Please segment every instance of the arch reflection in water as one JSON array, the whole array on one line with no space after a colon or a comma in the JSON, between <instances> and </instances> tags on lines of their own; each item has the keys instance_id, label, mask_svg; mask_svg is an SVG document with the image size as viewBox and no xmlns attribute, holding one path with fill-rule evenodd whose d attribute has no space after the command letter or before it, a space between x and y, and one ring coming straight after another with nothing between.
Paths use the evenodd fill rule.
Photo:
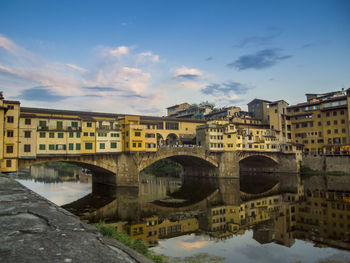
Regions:
<instances>
[{"instance_id":1,"label":"arch reflection in water","mask_svg":"<svg viewBox=\"0 0 350 263\"><path fill-rule=\"evenodd\" d=\"M148 176L141 179L140 188L118 188L94 187L92 194L84 198L90 207L83 205L83 199L65 206L68 209L78 214L85 220L92 222L97 222L102 219L118 228L118 230L127 232L134 239L141 238L152 244L156 244L158 240L190 233L205 234L216 240L225 239L244 234L248 230L253 231L253 238L261 244L274 242L289 247L293 246L295 239L311 240L317 244L322 243L334 247L349 249L350 217L350 192L341 180L337 183L332 178L332 184L325 185L323 177L319 177L317 182L308 180L301 182L300 176L287 174L265 175L249 175L240 181L233 179L188 178L182 183L178 178L157 178ZM258 184L260 187L250 187ZM73 210L79 206L80 210Z\"/></svg>"}]
</instances>

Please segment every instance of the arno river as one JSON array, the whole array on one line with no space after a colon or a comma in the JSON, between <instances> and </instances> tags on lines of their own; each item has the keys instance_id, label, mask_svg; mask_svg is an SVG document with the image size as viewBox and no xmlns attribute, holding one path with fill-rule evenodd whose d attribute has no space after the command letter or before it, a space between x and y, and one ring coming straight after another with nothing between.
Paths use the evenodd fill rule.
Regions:
<instances>
[{"instance_id":1,"label":"arno river","mask_svg":"<svg viewBox=\"0 0 350 263\"><path fill-rule=\"evenodd\" d=\"M15 176L19 182L53 202L80 216L82 220L92 223L102 220L112 224L120 230L127 231L132 238L142 238L151 244L154 252L167 256L170 262L350 262L350 179L340 176L305 176L280 174L259 175L246 174L241 176L241 180L188 178L182 179L165 177L141 176L139 188L120 188L97 185L92 185L90 177L78 170L63 170L59 167L34 166L30 172L24 172Z\"/></svg>"}]
</instances>

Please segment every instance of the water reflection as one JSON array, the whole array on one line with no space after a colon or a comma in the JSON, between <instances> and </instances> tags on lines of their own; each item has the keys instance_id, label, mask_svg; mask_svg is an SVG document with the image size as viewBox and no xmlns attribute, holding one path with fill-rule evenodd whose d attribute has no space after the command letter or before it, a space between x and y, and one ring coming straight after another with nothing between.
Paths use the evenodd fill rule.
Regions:
<instances>
[{"instance_id":1,"label":"water reflection","mask_svg":"<svg viewBox=\"0 0 350 263\"><path fill-rule=\"evenodd\" d=\"M347 261L350 256L350 187L350 178L342 176L317 176L303 179L300 175L282 174L242 174L241 179L189 178L182 180L178 178L158 178L151 176L141 176L139 188L113 187L102 185L88 185L90 193L79 199L63 206L67 209L80 216L82 220L94 223L102 220L129 234L132 239L142 238L153 246L156 252L177 258L177 262L190 262L191 257L204 258L210 253L210 260L217 262L232 262L232 257L238 262L256 262L258 257L260 262L317 262L325 259ZM39 176L40 172L36 172L36 179L47 180ZM62 197L72 192L66 189ZM56 178L49 173L49 178ZM52 190L46 187L48 193Z\"/></svg>"},{"instance_id":2,"label":"water reflection","mask_svg":"<svg viewBox=\"0 0 350 263\"><path fill-rule=\"evenodd\" d=\"M89 172L71 164L57 163L48 163L46 164L33 166L28 170L22 170L17 173L12 175L15 179L25 186L54 203L58 205L62 205L84 197L91 192L91 187L92 183L91 176Z\"/></svg>"},{"instance_id":3,"label":"water reflection","mask_svg":"<svg viewBox=\"0 0 350 263\"><path fill-rule=\"evenodd\" d=\"M329 179L319 176L320 184L310 183L313 178L302 182L299 175L270 175L265 178L270 187L258 185L259 191L248 187L256 179L262 183L261 178L252 175L241 181L241 186L239 180L186 178L181 186L181 180L174 178L160 178L146 177L141 180L140 188L111 188L100 191L95 189L86 201L80 200L64 207L78 214L85 220L92 222L103 220L112 224L121 231L125 231L134 239L141 238L152 244L157 244L159 240L191 233L198 235L205 234L214 240L223 240L242 235L247 231L253 231L253 239L261 244L274 243L288 247L292 247L296 239L311 240L318 246L327 246L350 249L350 191L344 191L344 181L349 179L340 177ZM91 207L93 200L104 201L102 206ZM196 242L190 246L195 247L205 243ZM324 185L325 179L333 183ZM88 210L84 203L91 205ZM269 177L273 182L268 181Z\"/></svg>"}]
</instances>

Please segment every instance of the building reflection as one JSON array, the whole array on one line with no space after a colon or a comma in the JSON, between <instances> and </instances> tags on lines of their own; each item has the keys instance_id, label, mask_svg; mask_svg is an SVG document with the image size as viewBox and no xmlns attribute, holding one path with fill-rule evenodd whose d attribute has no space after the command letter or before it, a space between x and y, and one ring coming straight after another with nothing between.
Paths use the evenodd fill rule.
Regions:
<instances>
[{"instance_id":1,"label":"building reflection","mask_svg":"<svg viewBox=\"0 0 350 263\"><path fill-rule=\"evenodd\" d=\"M97 222L101 220L116 227L120 231L127 233L133 240L141 238L152 245L157 244L158 240L179 236L189 233L206 234L212 239L228 239L243 234L248 230L253 230L253 238L261 244L274 243L289 247L293 246L295 239L311 240L317 246L327 246L350 249L350 191L327 189L304 189L304 183L301 183L299 175L294 178L280 176L277 183L265 192L255 193L248 193L240 191L240 182L232 180L205 180L193 179L183 183L176 179L145 178L139 189L113 189L114 199L94 211L80 213L81 218L90 222ZM192 195L200 193L207 193L199 198ZM71 210L74 205L70 204L64 207ZM184 200L186 195L190 198Z\"/></svg>"}]
</instances>

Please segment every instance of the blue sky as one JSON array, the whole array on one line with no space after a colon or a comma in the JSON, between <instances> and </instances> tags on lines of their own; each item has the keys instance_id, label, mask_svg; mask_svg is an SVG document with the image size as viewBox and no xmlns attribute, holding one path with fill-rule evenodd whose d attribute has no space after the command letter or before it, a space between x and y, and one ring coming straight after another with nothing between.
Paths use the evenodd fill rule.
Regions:
<instances>
[{"instance_id":1,"label":"blue sky","mask_svg":"<svg viewBox=\"0 0 350 263\"><path fill-rule=\"evenodd\" d=\"M219 106L236 105L246 109L246 103L255 98L271 100L284 99L291 104L305 101L304 94L337 90L350 87L350 0L288 1L284 0L210 1L44 1L35 0L31 1L0 0L0 88L7 99L20 99L23 106L100 111L105 112L165 115L165 108L182 102L197 103L204 101L212 102Z\"/></svg>"}]
</instances>

